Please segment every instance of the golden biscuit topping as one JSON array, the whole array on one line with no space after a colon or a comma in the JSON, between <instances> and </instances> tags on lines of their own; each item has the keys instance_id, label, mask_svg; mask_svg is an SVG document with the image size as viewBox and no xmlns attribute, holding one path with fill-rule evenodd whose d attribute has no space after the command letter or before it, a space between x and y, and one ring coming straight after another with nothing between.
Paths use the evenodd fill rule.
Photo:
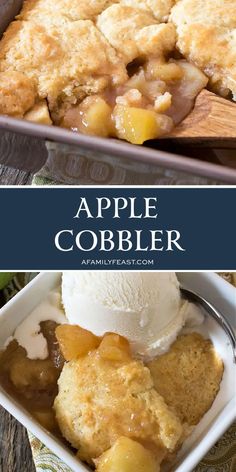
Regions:
<instances>
[{"instance_id":1,"label":"golden biscuit topping","mask_svg":"<svg viewBox=\"0 0 236 472\"><path fill-rule=\"evenodd\" d=\"M51 112L55 109L61 101L73 103L90 93L98 92L104 88L110 80L114 84L123 83L127 78L125 66L91 21L80 21L69 22L64 25L63 29L57 29L53 25L49 28L26 21L18 21L11 24L6 33L1 43L0 56L0 71L19 71L27 77L34 79L38 86L38 98L47 98Z\"/></svg>"},{"instance_id":2,"label":"golden biscuit topping","mask_svg":"<svg viewBox=\"0 0 236 472\"><path fill-rule=\"evenodd\" d=\"M63 23L67 21L88 20L93 20L103 11L112 4L120 2L116 0L94 0L44 0L24 0L23 7L18 17L20 19L28 20L37 22L46 21L47 16L50 22L55 22L55 24Z\"/></svg>"},{"instance_id":3,"label":"golden biscuit topping","mask_svg":"<svg viewBox=\"0 0 236 472\"><path fill-rule=\"evenodd\" d=\"M167 353L158 357L148 364L151 373L153 378L155 387L159 394L162 395L166 402L175 412L182 422L191 425L196 425L211 406L218 392L223 373L223 364L212 343L209 339L204 339L198 332L180 336Z\"/></svg>"},{"instance_id":4,"label":"golden biscuit topping","mask_svg":"<svg viewBox=\"0 0 236 472\"><path fill-rule=\"evenodd\" d=\"M102 357L95 350L86 356L65 364L59 380L59 392L54 404L57 420L64 436L78 451L79 457L90 463L108 449L121 435L137 440L151 450L158 457L163 458L168 451L174 451L182 435L182 427L180 422L174 414L169 409L162 398L153 388L153 382L149 371L141 362L127 359L123 359L119 362Z\"/></svg>"},{"instance_id":5,"label":"golden biscuit topping","mask_svg":"<svg viewBox=\"0 0 236 472\"><path fill-rule=\"evenodd\" d=\"M36 97L36 88L33 80L31 80L23 74L19 72L11 71L7 71L3 72L0 72L0 114L10 114L16 117L21 117L34 105Z\"/></svg>"}]
</instances>

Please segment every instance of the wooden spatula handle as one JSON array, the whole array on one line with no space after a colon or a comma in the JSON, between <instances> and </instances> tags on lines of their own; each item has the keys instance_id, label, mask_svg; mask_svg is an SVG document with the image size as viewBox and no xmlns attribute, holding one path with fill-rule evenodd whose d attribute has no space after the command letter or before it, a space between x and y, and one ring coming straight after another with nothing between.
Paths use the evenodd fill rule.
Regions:
<instances>
[{"instance_id":1,"label":"wooden spatula handle","mask_svg":"<svg viewBox=\"0 0 236 472\"><path fill-rule=\"evenodd\" d=\"M205 140L214 138L217 140L226 139L230 139L234 140L236 146L236 103L222 98L217 95L206 90L203 90L197 97L193 111L189 114L183 122L174 129L170 136L172 138L185 138L189 140L195 140L196 138Z\"/></svg>"}]
</instances>

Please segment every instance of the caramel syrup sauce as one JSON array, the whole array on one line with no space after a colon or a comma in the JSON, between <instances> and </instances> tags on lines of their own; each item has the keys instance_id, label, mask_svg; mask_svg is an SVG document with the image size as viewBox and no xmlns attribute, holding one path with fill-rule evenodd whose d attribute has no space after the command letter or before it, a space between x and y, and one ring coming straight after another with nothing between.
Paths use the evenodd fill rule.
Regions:
<instances>
[{"instance_id":1,"label":"caramel syrup sauce","mask_svg":"<svg viewBox=\"0 0 236 472\"><path fill-rule=\"evenodd\" d=\"M16 340L11 341L5 350L0 351L0 383L4 389L26 409L42 426L65 442L61 434L57 424L53 408L53 403L58 392L57 381L59 377L65 361L61 353L55 334L55 330L58 324L53 321L45 321L40 324L42 334L47 340L49 355L47 359L43 360L38 359L34 360L28 358L26 350L18 344Z\"/></svg>"}]
</instances>

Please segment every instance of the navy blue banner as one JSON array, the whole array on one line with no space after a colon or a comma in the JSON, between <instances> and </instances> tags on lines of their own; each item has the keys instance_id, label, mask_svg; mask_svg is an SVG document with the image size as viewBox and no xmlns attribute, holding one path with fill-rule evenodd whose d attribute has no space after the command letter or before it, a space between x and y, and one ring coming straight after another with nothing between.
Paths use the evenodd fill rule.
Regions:
<instances>
[{"instance_id":1,"label":"navy blue banner","mask_svg":"<svg viewBox=\"0 0 236 472\"><path fill-rule=\"evenodd\" d=\"M228 188L121 188L114 187L106 188L57 188L0 188L1 209L0 246L0 270L64 270L68 269L111 270L159 270L236 270L236 220L235 215L236 189Z\"/></svg>"}]
</instances>

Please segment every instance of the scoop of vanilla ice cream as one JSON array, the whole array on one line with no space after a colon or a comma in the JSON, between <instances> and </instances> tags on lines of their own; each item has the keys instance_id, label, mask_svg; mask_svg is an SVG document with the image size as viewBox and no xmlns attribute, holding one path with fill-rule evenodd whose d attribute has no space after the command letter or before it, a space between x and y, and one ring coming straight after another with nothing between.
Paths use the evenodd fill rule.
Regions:
<instances>
[{"instance_id":1,"label":"scoop of vanilla ice cream","mask_svg":"<svg viewBox=\"0 0 236 472\"><path fill-rule=\"evenodd\" d=\"M103 335L107 332L114 332L127 338L130 342L134 353L143 357L152 357L167 350L185 323L185 310L181 300L178 280L175 273L141 272L86 272L72 271L63 273L62 280L62 300L64 305L66 316L70 324L76 324L90 331L99 336Z\"/></svg>"}]
</instances>

